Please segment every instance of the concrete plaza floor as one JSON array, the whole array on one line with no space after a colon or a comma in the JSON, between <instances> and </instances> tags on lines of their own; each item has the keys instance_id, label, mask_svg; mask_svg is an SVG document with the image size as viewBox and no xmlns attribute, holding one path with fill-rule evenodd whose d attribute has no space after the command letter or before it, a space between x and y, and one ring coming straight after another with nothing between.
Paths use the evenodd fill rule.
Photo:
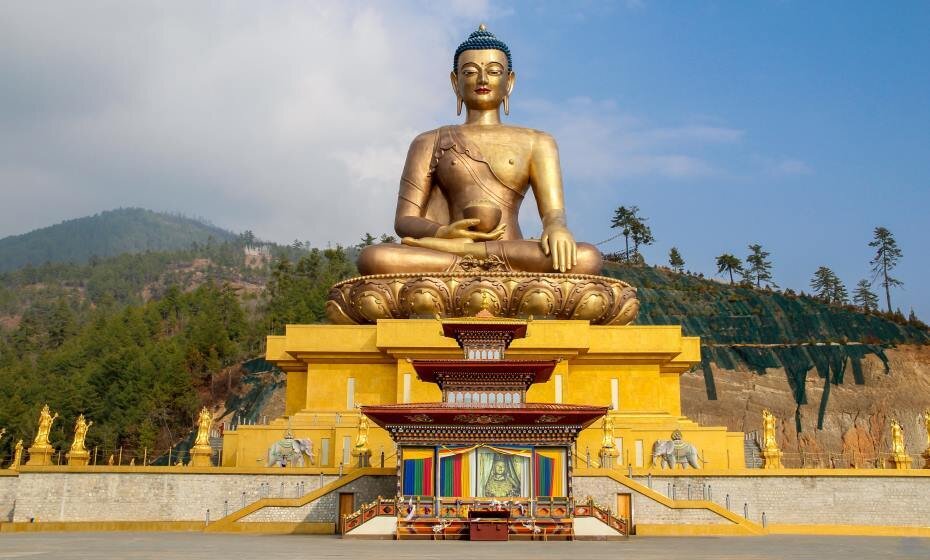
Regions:
<instances>
[{"instance_id":1,"label":"concrete plaza floor","mask_svg":"<svg viewBox=\"0 0 930 560\"><path fill-rule=\"evenodd\" d=\"M221 560L256 559L264 560L349 558L386 560L391 559L474 559L504 558L508 560L531 559L648 558L652 559L683 558L690 560L715 559L767 560L772 559L852 560L857 559L930 559L930 539L891 537L796 537L790 536L695 538L657 538L637 537L621 542L516 542L508 543L358 541L324 536L268 536L180 533L0 533L0 559L180 559L187 560L216 559Z\"/></svg>"}]
</instances>

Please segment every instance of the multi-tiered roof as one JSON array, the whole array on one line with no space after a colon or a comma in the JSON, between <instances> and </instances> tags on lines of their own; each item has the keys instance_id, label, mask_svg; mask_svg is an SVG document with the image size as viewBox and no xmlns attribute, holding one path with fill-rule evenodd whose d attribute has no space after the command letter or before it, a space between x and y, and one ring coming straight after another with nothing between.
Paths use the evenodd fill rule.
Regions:
<instances>
[{"instance_id":1,"label":"multi-tiered roof","mask_svg":"<svg viewBox=\"0 0 930 560\"><path fill-rule=\"evenodd\" d=\"M443 335L457 340L463 352L463 358L451 360L413 360L413 367L422 381L436 383L442 392L443 402L364 406L362 412L390 433L393 439L401 444L500 443L572 444L579 432L607 412L608 408L603 406L526 403L526 393L531 385L548 381L559 360L512 360L505 357L512 340L526 337L527 321L494 318L481 312L477 317L446 320L442 322Z\"/></svg>"}]
</instances>

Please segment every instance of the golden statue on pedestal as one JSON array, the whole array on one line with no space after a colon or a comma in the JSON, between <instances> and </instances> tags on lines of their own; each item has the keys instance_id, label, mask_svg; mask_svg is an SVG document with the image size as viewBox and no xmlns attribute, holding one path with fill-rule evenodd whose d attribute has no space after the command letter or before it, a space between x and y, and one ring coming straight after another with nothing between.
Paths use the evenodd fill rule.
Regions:
<instances>
[{"instance_id":1,"label":"golden statue on pedestal","mask_svg":"<svg viewBox=\"0 0 930 560\"><path fill-rule=\"evenodd\" d=\"M896 469L906 469L910 468L911 459L907 453L904 438L903 430L897 419L892 419L891 424L891 440L892 438L891 451L892 456L891 460Z\"/></svg>"},{"instance_id":2,"label":"golden statue on pedestal","mask_svg":"<svg viewBox=\"0 0 930 560\"><path fill-rule=\"evenodd\" d=\"M200 412L198 418L198 427L197 432L193 446L190 451L191 455L190 466L199 467L208 467L213 466L212 459L213 450L210 444L210 435L213 422L213 414L204 406Z\"/></svg>"},{"instance_id":3,"label":"golden statue on pedestal","mask_svg":"<svg viewBox=\"0 0 930 560\"><path fill-rule=\"evenodd\" d=\"M14 449L14 454L13 461L7 469L17 471L20 465L21 465L24 446L22 438L16 442Z\"/></svg>"},{"instance_id":4,"label":"golden statue on pedestal","mask_svg":"<svg viewBox=\"0 0 930 560\"><path fill-rule=\"evenodd\" d=\"M603 468L610 468L611 458L615 458L620 454L616 446L614 439L614 422L612 417L609 412L604 417L602 423L602 444L599 451L600 465Z\"/></svg>"},{"instance_id":5,"label":"golden statue on pedestal","mask_svg":"<svg viewBox=\"0 0 930 560\"><path fill-rule=\"evenodd\" d=\"M358 467L365 467L370 466L370 461L371 451L368 445L368 437L370 426L367 416L360 412L355 444L352 451L352 455L358 458ZM358 403L357 407L360 409L362 405Z\"/></svg>"},{"instance_id":6,"label":"golden statue on pedestal","mask_svg":"<svg viewBox=\"0 0 930 560\"><path fill-rule=\"evenodd\" d=\"M491 311L500 316L534 316L538 318L586 319L599 324L624 324L634 320L638 307L634 289L622 282L599 276L603 259L595 246L576 242L567 225L558 149L555 140L543 131L501 124L500 109L509 115L509 100L516 80L509 47L481 25L455 52L450 80L460 113L465 106L465 124L445 126L420 134L411 143L401 177L394 223L402 244L387 243L365 247L358 259L358 270L365 276L335 285L327 305L327 315L334 323L364 323L389 318L475 315L482 293L491 298ZM523 238L518 221L519 209L525 195L532 190L543 226L540 240Z\"/></svg>"},{"instance_id":7,"label":"golden statue on pedestal","mask_svg":"<svg viewBox=\"0 0 930 560\"><path fill-rule=\"evenodd\" d=\"M198 421L198 429L194 444L197 447L210 447L210 433L213 422L213 414L205 407L203 407L199 414Z\"/></svg>"},{"instance_id":8,"label":"golden statue on pedestal","mask_svg":"<svg viewBox=\"0 0 930 560\"><path fill-rule=\"evenodd\" d=\"M37 434L34 440L33 447L37 449L42 448L47 448L51 446L49 438L50 430L53 423L59 416L56 412L53 416L50 411L49 407L46 403L40 412L37 431Z\"/></svg>"},{"instance_id":9,"label":"golden statue on pedestal","mask_svg":"<svg viewBox=\"0 0 930 560\"><path fill-rule=\"evenodd\" d=\"M768 410L764 408L762 412L763 422L763 441L762 446L763 468L772 469L783 468L781 460L782 454L777 442L776 431L777 418Z\"/></svg>"},{"instance_id":10,"label":"golden statue on pedestal","mask_svg":"<svg viewBox=\"0 0 930 560\"><path fill-rule=\"evenodd\" d=\"M53 422L59 417L56 412L53 416L50 411L49 407L46 403L40 412L38 421L37 432L32 446L28 449L29 453L29 457L27 465L50 465L54 449L50 442L50 432Z\"/></svg>"},{"instance_id":11,"label":"golden statue on pedestal","mask_svg":"<svg viewBox=\"0 0 930 560\"><path fill-rule=\"evenodd\" d=\"M88 464L89 454L85 446L86 435L89 428L93 425L93 421L87 422L83 414L80 414L75 425L73 442L67 456L68 466L83 466Z\"/></svg>"},{"instance_id":12,"label":"golden statue on pedestal","mask_svg":"<svg viewBox=\"0 0 930 560\"><path fill-rule=\"evenodd\" d=\"M82 452L86 453L87 451L85 444L86 434L89 428L93 425L93 421L87 422L83 414L80 414L75 424L74 439L70 449L70 453Z\"/></svg>"}]
</instances>

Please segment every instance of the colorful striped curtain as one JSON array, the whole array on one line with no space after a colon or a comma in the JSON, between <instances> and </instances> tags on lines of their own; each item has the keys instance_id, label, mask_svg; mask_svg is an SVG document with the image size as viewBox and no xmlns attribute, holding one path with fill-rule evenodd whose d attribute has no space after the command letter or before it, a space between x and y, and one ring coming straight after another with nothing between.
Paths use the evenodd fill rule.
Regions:
<instances>
[{"instance_id":1,"label":"colorful striped curtain","mask_svg":"<svg viewBox=\"0 0 930 560\"><path fill-rule=\"evenodd\" d=\"M402 449L403 457L403 494L417 496L433 496L433 478L434 452L432 448L419 449L415 448L406 448Z\"/></svg>"},{"instance_id":2,"label":"colorful striped curtain","mask_svg":"<svg viewBox=\"0 0 930 560\"><path fill-rule=\"evenodd\" d=\"M471 483L472 473L470 469L472 453L460 453L447 456L440 456L440 476L441 486L440 495L444 497L471 497Z\"/></svg>"},{"instance_id":3,"label":"colorful striped curtain","mask_svg":"<svg viewBox=\"0 0 930 560\"><path fill-rule=\"evenodd\" d=\"M537 449L534 458L534 496L565 496L565 451L561 449Z\"/></svg>"}]
</instances>

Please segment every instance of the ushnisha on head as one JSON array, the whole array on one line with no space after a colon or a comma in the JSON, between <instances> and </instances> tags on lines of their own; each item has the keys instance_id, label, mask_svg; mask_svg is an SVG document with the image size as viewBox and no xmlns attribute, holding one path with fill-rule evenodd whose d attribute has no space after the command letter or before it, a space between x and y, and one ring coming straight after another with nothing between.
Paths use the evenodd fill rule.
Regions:
<instances>
[{"instance_id":1,"label":"ushnisha on head","mask_svg":"<svg viewBox=\"0 0 930 560\"><path fill-rule=\"evenodd\" d=\"M495 110L503 104L505 114L509 114L509 96L515 83L515 74L512 69L512 56L508 46L487 30L486 25L482 24L454 51L453 70L450 76L452 86L457 98L457 114L461 114L463 103L469 110Z\"/></svg>"}]
</instances>

